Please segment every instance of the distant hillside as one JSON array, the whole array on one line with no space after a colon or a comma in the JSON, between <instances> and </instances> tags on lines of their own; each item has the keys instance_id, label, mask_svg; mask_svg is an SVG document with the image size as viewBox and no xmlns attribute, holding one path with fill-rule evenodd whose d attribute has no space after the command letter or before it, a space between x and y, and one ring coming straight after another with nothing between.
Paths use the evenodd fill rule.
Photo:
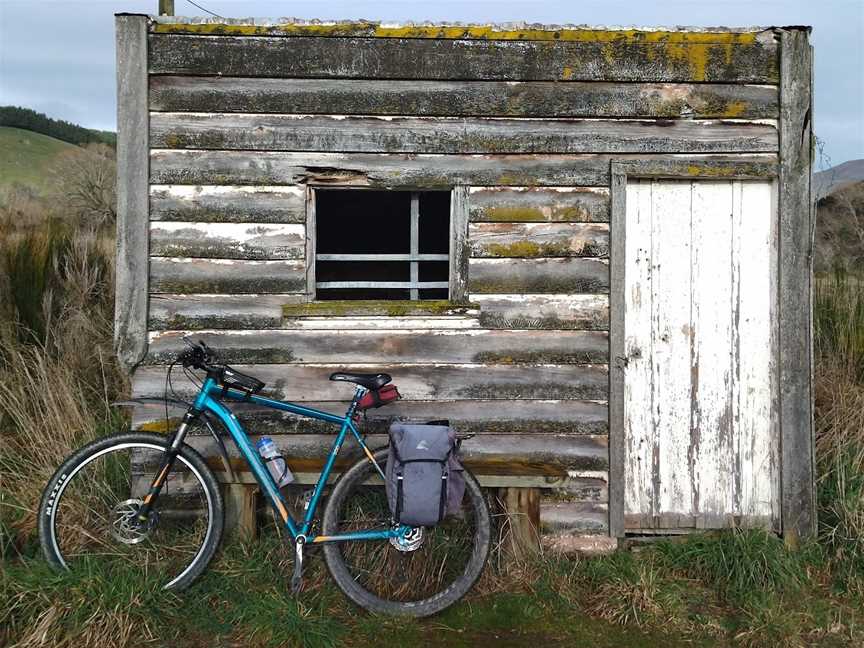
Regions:
<instances>
[{"instance_id":1,"label":"distant hillside","mask_svg":"<svg viewBox=\"0 0 864 648\"><path fill-rule=\"evenodd\" d=\"M814 174L814 189L817 199L824 197L843 186L864 180L864 159L858 159L845 162L824 171L818 172Z\"/></svg>"},{"instance_id":2,"label":"distant hillside","mask_svg":"<svg viewBox=\"0 0 864 648\"><path fill-rule=\"evenodd\" d=\"M45 135L17 128L0 127L0 193L16 184L31 188L34 192L44 194L51 184L46 172L58 154L70 150L75 150L76 146Z\"/></svg>"},{"instance_id":3,"label":"distant hillside","mask_svg":"<svg viewBox=\"0 0 864 648\"><path fill-rule=\"evenodd\" d=\"M844 180L834 184L834 188L828 195L821 198L817 204L817 220L815 236L814 264L817 272L823 272L839 266L857 274L864 274L864 181ZM850 173L848 166L844 172ZM856 169L853 164L852 173Z\"/></svg>"},{"instance_id":4,"label":"distant hillside","mask_svg":"<svg viewBox=\"0 0 864 648\"><path fill-rule=\"evenodd\" d=\"M84 145L91 143L103 143L113 147L116 146L116 133L85 128L79 125L62 120L53 119L42 113L37 112L31 109L14 106L0 106L0 127L10 127L24 129L52 137L71 144Z\"/></svg>"}]
</instances>

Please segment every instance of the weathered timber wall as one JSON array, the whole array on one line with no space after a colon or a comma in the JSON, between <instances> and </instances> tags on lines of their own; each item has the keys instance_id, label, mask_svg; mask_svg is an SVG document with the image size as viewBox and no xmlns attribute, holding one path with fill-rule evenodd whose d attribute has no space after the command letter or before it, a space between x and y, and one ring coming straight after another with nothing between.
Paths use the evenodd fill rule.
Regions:
<instances>
[{"instance_id":1,"label":"weathered timber wall","mask_svg":"<svg viewBox=\"0 0 864 648\"><path fill-rule=\"evenodd\" d=\"M167 75L150 77L151 109L159 112L336 114L379 115L548 117L643 117L674 118L686 115L701 119L740 118L776 118L778 107L777 89L773 86L717 84L573 82L565 84L550 82L444 81L403 80L193 77Z\"/></svg>"},{"instance_id":2,"label":"weathered timber wall","mask_svg":"<svg viewBox=\"0 0 864 648\"><path fill-rule=\"evenodd\" d=\"M199 76L439 80L576 81L777 83L778 77L778 48L770 33L761 35L744 33L737 39L724 38L725 42L661 42L601 39L565 42L544 40L505 41L501 40L368 38L203 36L175 34L150 34L150 73Z\"/></svg>"},{"instance_id":3,"label":"weathered timber wall","mask_svg":"<svg viewBox=\"0 0 864 648\"><path fill-rule=\"evenodd\" d=\"M339 411L350 394L348 387L325 380L331 370L390 371L406 400L370 414L370 431L381 434L393 416L446 418L479 435L466 444L469 464L487 485L552 485L573 490L575 504L547 507L555 531L603 532L607 526L609 254L616 233L610 230L610 163L614 160L699 160L693 174L723 177L743 155L757 164L776 164L779 147L779 51L774 32L694 32L418 26L393 28L371 23L320 25L158 20L148 22L146 107L149 111L149 267L146 358L132 380L136 396L159 395L165 367L188 333L209 341L228 360L268 382L269 393ZM453 189L455 266L458 305L315 303L308 287L315 233L305 225L315 188L329 185L393 189ZM329 441L320 425L240 406L253 432L276 434L300 475L312 479ZM164 425L164 411L139 407L134 421L149 428ZM195 439L210 454L207 438Z\"/></svg>"}]
</instances>

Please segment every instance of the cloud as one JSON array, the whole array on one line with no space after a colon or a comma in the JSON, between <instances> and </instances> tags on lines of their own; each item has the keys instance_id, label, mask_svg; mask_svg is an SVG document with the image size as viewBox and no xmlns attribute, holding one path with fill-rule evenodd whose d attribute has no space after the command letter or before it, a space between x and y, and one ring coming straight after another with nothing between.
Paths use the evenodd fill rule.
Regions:
<instances>
[{"instance_id":1,"label":"cloud","mask_svg":"<svg viewBox=\"0 0 864 648\"><path fill-rule=\"evenodd\" d=\"M655 26L683 24L707 25L812 24L815 55L815 132L826 140L826 148L835 162L864 157L864 74L864 45L860 36L864 19L864 3L854 0L813 3L809 0L763 0L759 2L735 0L633 2L629 0L584 0L578 3L561 0L527 3L522 0L440 0L434 4L424 1L354 1L282 2L200 0L199 4L224 16L280 16L288 12L301 18L365 18L391 20L486 22L524 21L529 22ZM0 0L0 102L26 105L60 118L103 129L115 129L114 12L153 13L158 0L92 0L88 2L61 0ZM175 1L178 14L201 15L201 11L182 0Z\"/></svg>"}]
</instances>

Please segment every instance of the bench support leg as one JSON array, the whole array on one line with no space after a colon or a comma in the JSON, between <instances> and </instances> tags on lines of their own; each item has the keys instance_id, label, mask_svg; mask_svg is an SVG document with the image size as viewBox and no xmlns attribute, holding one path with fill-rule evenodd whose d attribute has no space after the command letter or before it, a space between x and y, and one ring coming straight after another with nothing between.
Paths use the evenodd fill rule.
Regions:
<instances>
[{"instance_id":1,"label":"bench support leg","mask_svg":"<svg viewBox=\"0 0 864 648\"><path fill-rule=\"evenodd\" d=\"M516 560L525 559L539 551L540 507L540 489L534 488L500 488L499 496L505 510L509 531L506 535L503 549Z\"/></svg>"},{"instance_id":2,"label":"bench support leg","mask_svg":"<svg viewBox=\"0 0 864 648\"><path fill-rule=\"evenodd\" d=\"M225 485L225 531L232 537L245 541L254 540L257 536L256 508L257 490L257 485L230 483Z\"/></svg>"}]
</instances>

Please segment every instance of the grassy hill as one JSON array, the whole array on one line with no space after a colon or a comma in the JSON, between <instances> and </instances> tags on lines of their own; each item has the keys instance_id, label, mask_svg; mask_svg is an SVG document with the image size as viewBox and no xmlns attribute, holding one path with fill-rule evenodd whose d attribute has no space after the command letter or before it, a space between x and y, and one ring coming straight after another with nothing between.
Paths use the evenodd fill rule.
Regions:
<instances>
[{"instance_id":1,"label":"grassy hill","mask_svg":"<svg viewBox=\"0 0 864 648\"><path fill-rule=\"evenodd\" d=\"M0 127L0 194L16 183L30 188L43 195L49 187L51 181L46 171L57 155L65 151L76 149L76 146L51 137L30 131L11 127Z\"/></svg>"},{"instance_id":2,"label":"grassy hill","mask_svg":"<svg viewBox=\"0 0 864 648\"><path fill-rule=\"evenodd\" d=\"M864 181L853 181L843 180L828 194L817 201L817 221L815 243L815 268L818 273L840 267L859 276L864 272Z\"/></svg>"},{"instance_id":3,"label":"grassy hill","mask_svg":"<svg viewBox=\"0 0 864 648\"><path fill-rule=\"evenodd\" d=\"M818 200L829 195L842 188L859 182L864 181L864 159L851 160L814 174L814 189Z\"/></svg>"}]
</instances>

